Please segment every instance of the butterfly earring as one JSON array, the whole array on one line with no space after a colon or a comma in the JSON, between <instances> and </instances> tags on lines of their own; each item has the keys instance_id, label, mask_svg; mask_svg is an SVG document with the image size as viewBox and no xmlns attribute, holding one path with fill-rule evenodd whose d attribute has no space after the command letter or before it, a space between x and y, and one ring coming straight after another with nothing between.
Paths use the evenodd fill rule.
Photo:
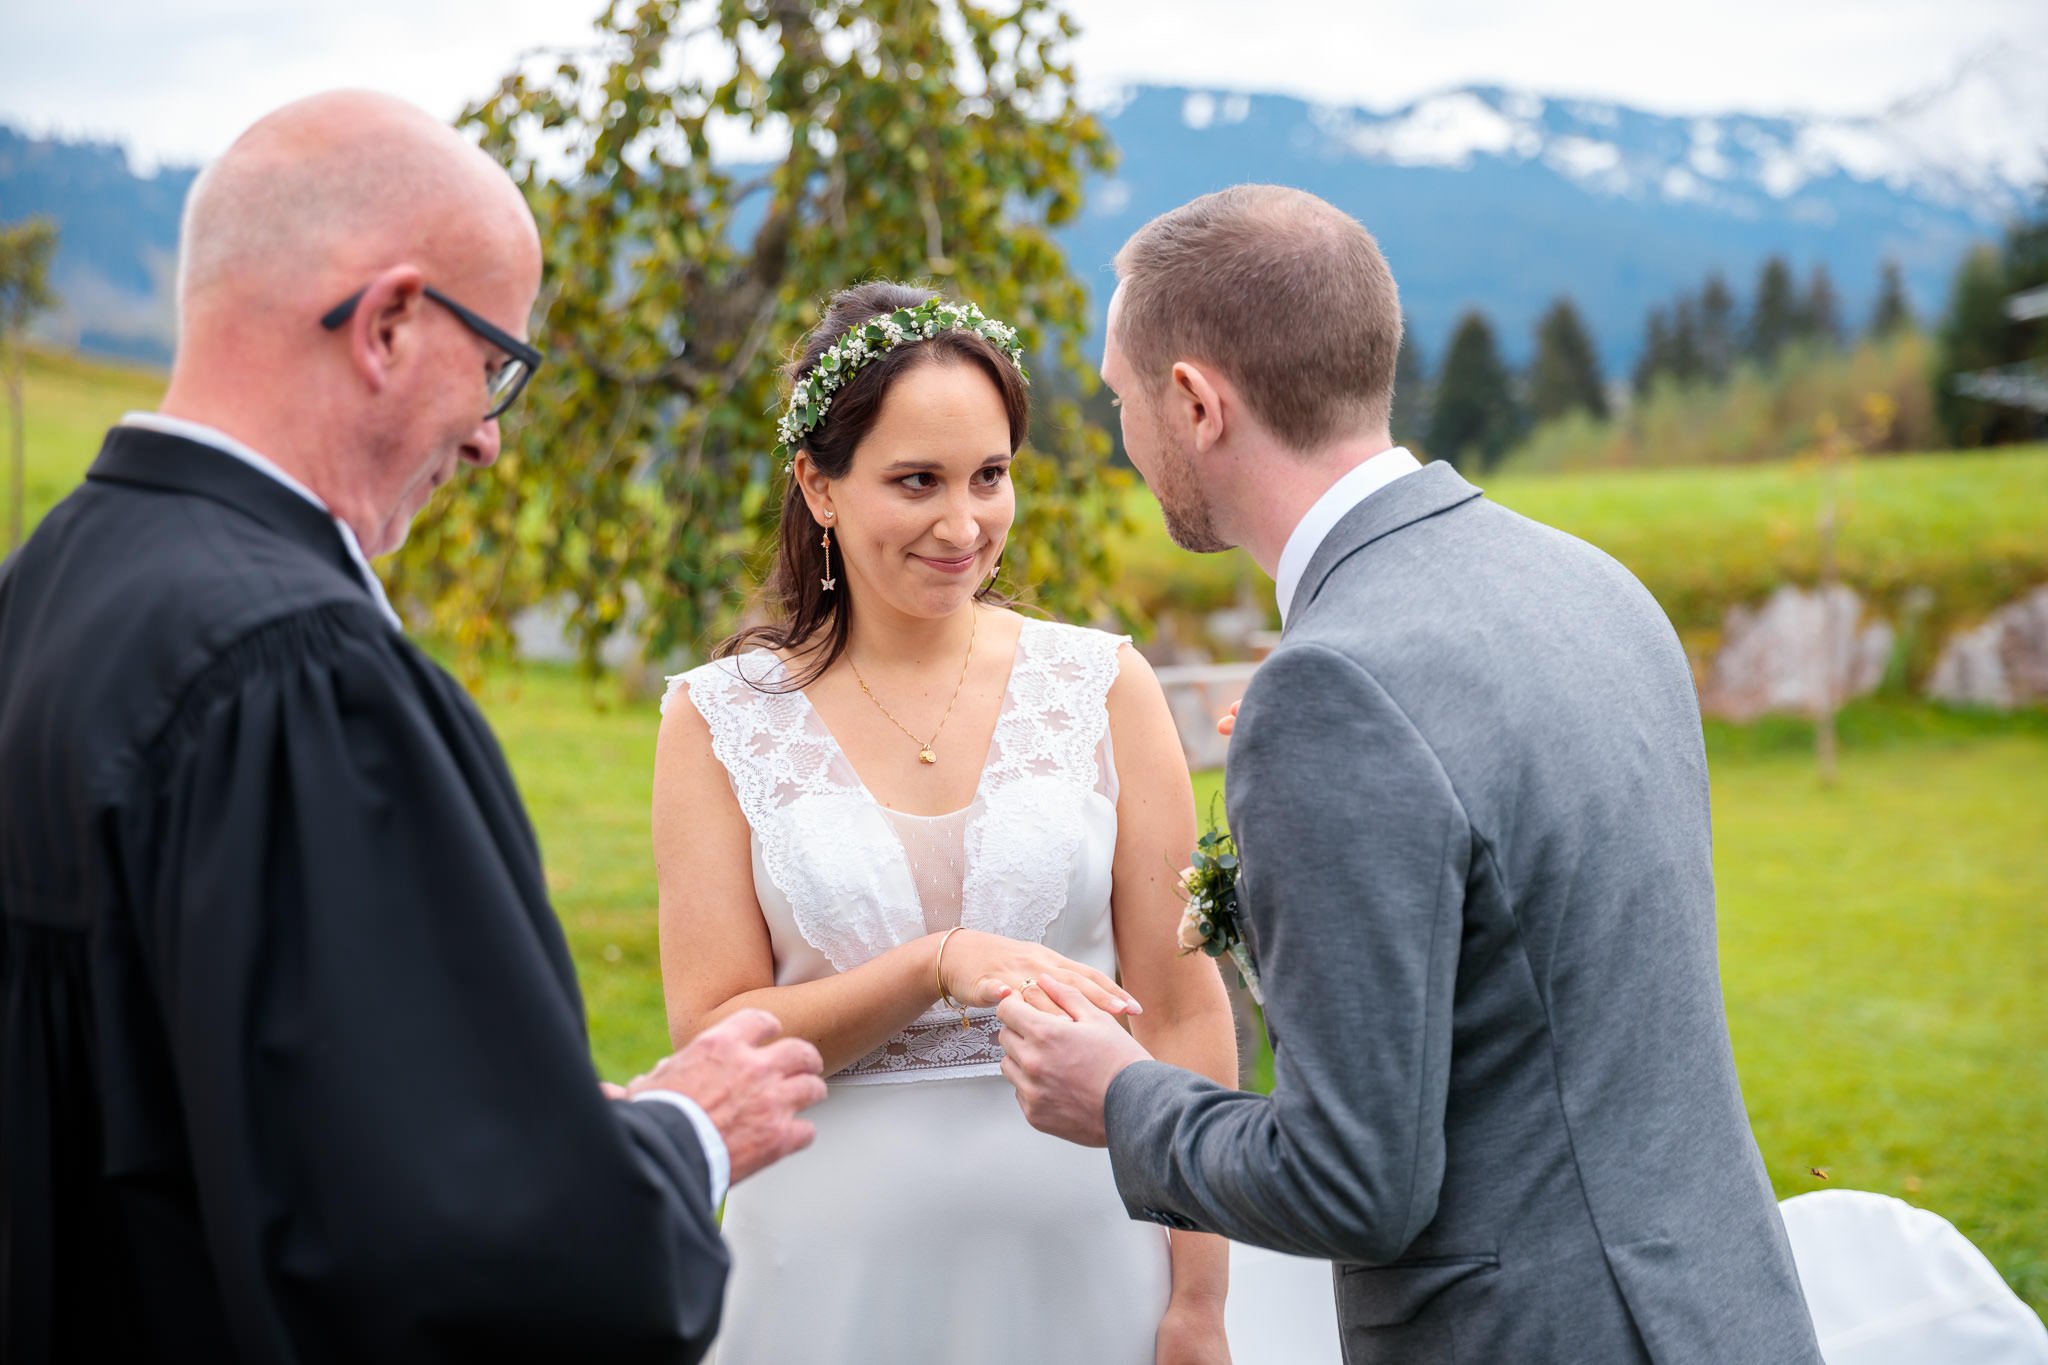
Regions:
<instances>
[{"instance_id":1,"label":"butterfly earring","mask_svg":"<svg viewBox=\"0 0 2048 1365\"><path fill-rule=\"evenodd\" d=\"M833 574L831 563L831 538L830 527L822 530L820 543L825 555L825 565L824 574L821 580L822 591L833 591L836 587L836 579ZM834 514L828 512L823 515L829 521Z\"/></svg>"}]
</instances>

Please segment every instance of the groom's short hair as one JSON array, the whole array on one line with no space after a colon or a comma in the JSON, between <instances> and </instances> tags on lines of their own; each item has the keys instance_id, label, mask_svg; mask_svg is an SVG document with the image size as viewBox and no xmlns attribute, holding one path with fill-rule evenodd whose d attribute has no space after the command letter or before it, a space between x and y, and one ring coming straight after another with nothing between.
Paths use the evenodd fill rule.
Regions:
<instances>
[{"instance_id":1,"label":"groom's short hair","mask_svg":"<svg viewBox=\"0 0 2048 1365\"><path fill-rule=\"evenodd\" d=\"M1229 377L1260 421L1286 444L1308 452L1354 432L1386 428L1403 323L1395 281L1372 235L1356 220L1309 192L1272 185L1240 185L1196 199L1149 222L1130 238L1114 259L1121 292L1117 341L1131 370L1150 392L1164 384L1173 364L1183 360L1214 365Z\"/></svg>"}]
</instances>

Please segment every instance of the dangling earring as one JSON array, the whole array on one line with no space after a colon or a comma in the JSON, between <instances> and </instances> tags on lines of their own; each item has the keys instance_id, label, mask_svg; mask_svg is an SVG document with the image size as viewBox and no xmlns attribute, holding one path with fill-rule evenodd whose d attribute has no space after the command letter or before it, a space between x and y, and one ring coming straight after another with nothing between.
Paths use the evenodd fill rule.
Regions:
<instances>
[{"instance_id":1,"label":"dangling earring","mask_svg":"<svg viewBox=\"0 0 2048 1365\"><path fill-rule=\"evenodd\" d=\"M1002 565L1002 559L1000 554L995 562L989 577L989 582L992 586L999 577Z\"/></svg>"},{"instance_id":2,"label":"dangling earring","mask_svg":"<svg viewBox=\"0 0 2048 1365\"><path fill-rule=\"evenodd\" d=\"M831 535L829 527L822 530L820 543L825 553L825 566L824 575L821 580L822 591L833 591L836 587L836 579L833 575L831 564Z\"/></svg>"}]
</instances>

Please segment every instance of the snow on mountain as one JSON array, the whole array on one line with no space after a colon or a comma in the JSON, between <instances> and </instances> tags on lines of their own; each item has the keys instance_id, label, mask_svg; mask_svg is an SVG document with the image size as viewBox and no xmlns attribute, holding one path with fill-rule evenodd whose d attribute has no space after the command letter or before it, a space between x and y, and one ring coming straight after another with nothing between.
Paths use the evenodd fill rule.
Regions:
<instances>
[{"instance_id":1,"label":"snow on mountain","mask_svg":"<svg viewBox=\"0 0 2048 1365\"><path fill-rule=\"evenodd\" d=\"M1752 216L1758 196L1789 200L1813 184L1838 176L1964 209L2001 211L2015 207L2048 177L2048 55L2023 44L2003 44L1975 54L1953 77L1876 115L1854 118L1726 116L1684 118L1659 115L1601 101L1556 99L1491 86L1435 93L1388 112L1329 106L1314 107L1311 120L1329 147L1372 162L1405 167L1469 168L1479 158L1542 163L1595 193L1716 205L1739 216ZM1193 92L1185 98L1184 119L1190 129L1209 128L1227 107L1239 122L1249 110L1244 97Z\"/></svg>"}]
</instances>

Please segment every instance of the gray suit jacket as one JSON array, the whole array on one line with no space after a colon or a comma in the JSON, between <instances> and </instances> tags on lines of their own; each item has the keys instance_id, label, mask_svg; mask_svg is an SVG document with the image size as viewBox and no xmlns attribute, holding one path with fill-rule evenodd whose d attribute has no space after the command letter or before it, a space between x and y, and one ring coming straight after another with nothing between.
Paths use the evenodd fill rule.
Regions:
<instances>
[{"instance_id":1,"label":"gray suit jacket","mask_svg":"<svg viewBox=\"0 0 2048 1365\"><path fill-rule=\"evenodd\" d=\"M1128 1067L1110 1088L1106 1121L1117 1182L1133 1216L1332 1261L1348 1362L1819 1365L1817 1344L1736 1079L1718 982L1707 775L1693 678L1669 623L1639 582L1597 549L1492 504L1447 465L1437 463L1379 490L1342 519L1310 561L1282 641L1248 688L1228 761L1228 809L1275 1051L1273 1096L1247 1095L1154 1061Z\"/></svg>"}]
</instances>

